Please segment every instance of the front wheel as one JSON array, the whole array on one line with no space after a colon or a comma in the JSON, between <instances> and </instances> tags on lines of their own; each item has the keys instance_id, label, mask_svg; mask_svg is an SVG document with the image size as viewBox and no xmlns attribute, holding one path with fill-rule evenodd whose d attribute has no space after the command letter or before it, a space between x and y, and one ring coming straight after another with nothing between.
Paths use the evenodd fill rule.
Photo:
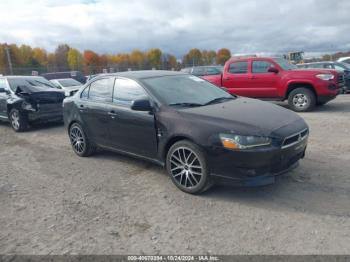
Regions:
<instances>
[{"instance_id":1,"label":"front wheel","mask_svg":"<svg viewBox=\"0 0 350 262\"><path fill-rule=\"evenodd\" d=\"M202 149L195 144L187 140L183 140L176 143L169 149L166 160L166 165L167 171L173 182L179 189L187 193L195 194L204 192L205 190L209 189L212 184L209 177L209 172L205 155Z\"/></svg>"},{"instance_id":2,"label":"front wheel","mask_svg":"<svg viewBox=\"0 0 350 262\"><path fill-rule=\"evenodd\" d=\"M310 111L315 107L316 103L316 97L314 93L310 90L306 88L297 88L290 92L290 93L288 97L288 103L290 107L293 111L300 112L305 112Z\"/></svg>"},{"instance_id":3,"label":"front wheel","mask_svg":"<svg viewBox=\"0 0 350 262\"><path fill-rule=\"evenodd\" d=\"M26 131L24 130L28 129L28 122L27 117L23 114L17 109L12 109L9 114L9 117L11 125L14 130L14 131L19 132Z\"/></svg>"},{"instance_id":4,"label":"front wheel","mask_svg":"<svg viewBox=\"0 0 350 262\"><path fill-rule=\"evenodd\" d=\"M95 152L96 148L89 140L80 124L76 123L75 123L73 124L72 124L69 130L69 135L71 144L74 151L78 156L82 157L86 157L91 155Z\"/></svg>"}]
</instances>

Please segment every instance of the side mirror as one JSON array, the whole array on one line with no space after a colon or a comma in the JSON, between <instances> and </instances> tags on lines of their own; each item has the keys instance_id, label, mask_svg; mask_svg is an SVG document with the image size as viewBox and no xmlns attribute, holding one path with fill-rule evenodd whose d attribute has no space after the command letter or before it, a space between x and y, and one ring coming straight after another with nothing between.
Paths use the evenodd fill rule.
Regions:
<instances>
[{"instance_id":1,"label":"side mirror","mask_svg":"<svg viewBox=\"0 0 350 262\"><path fill-rule=\"evenodd\" d=\"M269 67L268 70L269 73L273 73L277 74L279 71L277 68L273 67Z\"/></svg>"},{"instance_id":2,"label":"side mirror","mask_svg":"<svg viewBox=\"0 0 350 262\"><path fill-rule=\"evenodd\" d=\"M8 93L8 91L4 88L0 88L0 93Z\"/></svg>"},{"instance_id":3,"label":"side mirror","mask_svg":"<svg viewBox=\"0 0 350 262\"><path fill-rule=\"evenodd\" d=\"M151 103L150 103L149 99L145 98L141 98L143 99L139 99L132 102L131 109L137 111L151 111L152 109Z\"/></svg>"}]
</instances>

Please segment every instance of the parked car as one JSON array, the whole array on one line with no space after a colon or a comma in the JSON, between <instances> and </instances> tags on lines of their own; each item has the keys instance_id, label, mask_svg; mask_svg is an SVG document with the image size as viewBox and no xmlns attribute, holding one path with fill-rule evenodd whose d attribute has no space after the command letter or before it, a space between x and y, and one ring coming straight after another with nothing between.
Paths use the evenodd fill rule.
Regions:
<instances>
[{"instance_id":1,"label":"parked car","mask_svg":"<svg viewBox=\"0 0 350 262\"><path fill-rule=\"evenodd\" d=\"M341 62L345 63L350 64L350 57L341 57L343 58L339 58L337 61L337 62Z\"/></svg>"},{"instance_id":2,"label":"parked car","mask_svg":"<svg viewBox=\"0 0 350 262\"><path fill-rule=\"evenodd\" d=\"M296 167L298 161L304 157L309 133L308 127L304 120L295 113L289 110L270 103L248 98L234 96L222 89L198 77L179 72L165 71L137 71L105 75L96 77L74 96L64 99L64 119L73 150L78 156L85 157L94 153L97 147L125 154L154 162L165 167L174 184L186 193L200 193L207 189L215 182L234 183L247 186L263 185L273 183L276 177Z\"/></svg>"},{"instance_id":3,"label":"parked car","mask_svg":"<svg viewBox=\"0 0 350 262\"><path fill-rule=\"evenodd\" d=\"M82 85L83 84L74 79L70 78L65 78L67 79L55 79L49 80L58 88L64 90L66 96L71 96L75 94L79 89Z\"/></svg>"},{"instance_id":4,"label":"parked car","mask_svg":"<svg viewBox=\"0 0 350 262\"><path fill-rule=\"evenodd\" d=\"M328 69L333 69L344 75L344 84L342 93L346 93L350 92L350 64L348 64L341 62L325 61L323 62L317 62L311 63L297 64L298 68L311 69L317 68Z\"/></svg>"},{"instance_id":5,"label":"parked car","mask_svg":"<svg viewBox=\"0 0 350 262\"><path fill-rule=\"evenodd\" d=\"M72 78L78 81L83 84L87 83L86 82L86 78L81 71L70 71L68 72L61 72L45 73L40 76L42 76L48 80L57 79L61 79Z\"/></svg>"},{"instance_id":6,"label":"parked car","mask_svg":"<svg viewBox=\"0 0 350 262\"><path fill-rule=\"evenodd\" d=\"M195 67L190 67L182 69L181 68L181 72L182 72L194 75L202 78L219 86L220 86L221 82L221 75L223 71L223 66L199 66Z\"/></svg>"},{"instance_id":7,"label":"parked car","mask_svg":"<svg viewBox=\"0 0 350 262\"><path fill-rule=\"evenodd\" d=\"M340 93L340 88L344 85L343 76L339 74L334 70L305 70L299 69L294 65L282 58L259 57L241 58L240 59L232 58L226 62L222 76L218 85L216 80L212 83L226 88L230 93L253 98L281 101L287 100L291 109L299 112L310 111L317 105L322 105L335 98Z\"/></svg>"},{"instance_id":8,"label":"parked car","mask_svg":"<svg viewBox=\"0 0 350 262\"><path fill-rule=\"evenodd\" d=\"M50 82L42 77L20 76L5 76L0 78L0 120L9 121L13 129L17 132L26 130L32 122L43 122L62 121L63 117L62 102L65 97L64 92L58 89Z\"/></svg>"}]
</instances>

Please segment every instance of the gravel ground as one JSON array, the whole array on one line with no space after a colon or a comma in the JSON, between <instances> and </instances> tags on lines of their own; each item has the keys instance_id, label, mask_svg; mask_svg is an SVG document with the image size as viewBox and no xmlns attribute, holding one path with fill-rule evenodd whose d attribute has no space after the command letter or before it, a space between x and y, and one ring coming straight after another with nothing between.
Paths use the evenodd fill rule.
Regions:
<instances>
[{"instance_id":1,"label":"gravel ground","mask_svg":"<svg viewBox=\"0 0 350 262\"><path fill-rule=\"evenodd\" d=\"M313 112L301 114L310 125L311 133L306 159L302 160L300 167L288 175L280 178L274 185L257 188L242 188L217 186L200 196L187 195L178 190L160 167L113 153L101 152L90 158L78 158L71 149L64 126L37 127L26 133L15 134L6 123L0 123L0 254L7 254L176 254L350 254L350 95L342 96Z\"/></svg>"}]
</instances>

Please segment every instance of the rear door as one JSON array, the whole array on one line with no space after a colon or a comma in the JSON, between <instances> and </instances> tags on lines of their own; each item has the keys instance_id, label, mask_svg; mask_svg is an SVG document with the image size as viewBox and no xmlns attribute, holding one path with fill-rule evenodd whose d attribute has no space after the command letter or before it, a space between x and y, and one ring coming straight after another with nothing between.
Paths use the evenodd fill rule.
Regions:
<instances>
[{"instance_id":1,"label":"rear door","mask_svg":"<svg viewBox=\"0 0 350 262\"><path fill-rule=\"evenodd\" d=\"M249 86L250 88L249 92L255 97L260 98L273 98L279 96L277 91L280 78L279 73L272 73L268 72L268 68L276 66L274 64L268 61L264 60L252 60L252 67Z\"/></svg>"},{"instance_id":2,"label":"rear door","mask_svg":"<svg viewBox=\"0 0 350 262\"><path fill-rule=\"evenodd\" d=\"M250 82L248 68L248 61L234 61L228 66L229 67L224 69L227 71L225 71L223 79L222 78L223 86L231 93L236 94L242 96L251 96L252 94L249 87Z\"/></svg>"},{"instance_id":3,"label":"rear door","mask_svg":"<svg viewBox=\"0 0 350 262\"><path fill-rule=\"evenodd\" d=\"M82 97L78 105L81 117L83 120L84 124L88 131L89 136L98 144L101 145L106 146L110 145L110 135L108 129L111 119L112 98L113 88L115 77L105 77L92 82L88 88L83 92Z\"/></svg>"},{"instance_id":4,"label":"rear door","mask_svg":"<svg viewBox=\"0 0 350 262\"><path fill-rule=\"evenodd\" d=\"M131 109L132 102L140 98L144 98L148 96L144 88L135 81L131 79L123 78L117 78L115 82L113 96L113 106L112 110L115 115L110 123L109 127L112 140L113 146L121 150L151 158L155 158L157 153L157 141L154 115L150 112L135 111Z\"/></svg>"}]
</instances>

